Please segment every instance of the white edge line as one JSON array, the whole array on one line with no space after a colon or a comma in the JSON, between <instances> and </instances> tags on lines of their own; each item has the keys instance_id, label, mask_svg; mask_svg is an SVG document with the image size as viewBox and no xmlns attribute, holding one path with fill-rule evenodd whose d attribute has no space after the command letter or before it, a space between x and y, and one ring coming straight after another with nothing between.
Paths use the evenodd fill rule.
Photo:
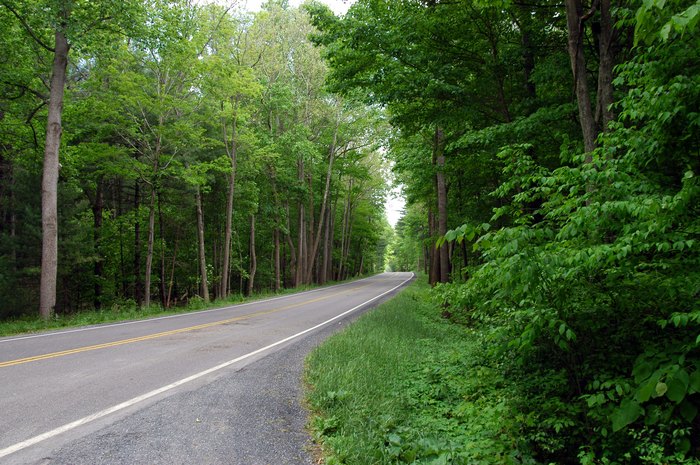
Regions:
<instances>
[{"instance_id":1,"label":"white edge line","mask_svg":"<svg viewBox=\"0 0 700 465\"><path fill-rule=\"evenodd\" d=\"M270 298L226 306L217 308L202 310L197 310L159 317L148 318L117 323L109 323L97 324L81 328L66 330L54 330L25 336L0 338L0 344L7 342L53 336L115 327L161 320L183 317L232 309L256 304L269 302L304 294L319 292L328 289L332 289L336 287L344 286L359 282L373 278L380 275L375 275L352 281L299 292Z\"/></svg>"},{"instance_id":2,"label":"white edge line","mask_svg":"<svg viewBox=\"0 0 700 465\"><path fill-rule=\"evenodd\" d=\"M411 277L398 285L334 317L300 332L264 347L190 376L103 410L77 420L0 450L0 458L1 458L86 424L127 408L143 401L217 371L299 337L323 326L359 309L376 300L394 291L413 279L415 275L412 273Z\"/></svg>"}]
</instances>

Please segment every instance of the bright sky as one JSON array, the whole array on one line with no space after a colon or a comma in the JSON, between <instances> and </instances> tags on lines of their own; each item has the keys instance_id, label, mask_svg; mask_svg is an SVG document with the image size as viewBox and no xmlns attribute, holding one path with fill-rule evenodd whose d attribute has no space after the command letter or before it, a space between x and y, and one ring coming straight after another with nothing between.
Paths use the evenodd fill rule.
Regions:
<instances>
[{"instance_id":1,"label":"bright sky","mask_svg":"<svg viewBox=\"0 0 700 465\"><path fill-rule=\"evenodd\" d=\"M405 207L405 199L401 196L399 188L394 188L389 194L385 203L385 209L387 216L388 221L394 228L402 215L402 212Z\"/></svg>"},{"instance_id":2,"label":"bright sky","mask_svg":"<svg viewBox=\"0 0 700 465\"><path fill-rule=\"evenodd\" d=\"M327 5L337 14L344 14L347 10L354 0L319 0L323 3ZM262 4L266 0L239 0L241 6L245 6L248 11L255 12L260 10ZM289 3L291 7L298 7L304 0L290 0Z\"/></svg>"}]
</instances>

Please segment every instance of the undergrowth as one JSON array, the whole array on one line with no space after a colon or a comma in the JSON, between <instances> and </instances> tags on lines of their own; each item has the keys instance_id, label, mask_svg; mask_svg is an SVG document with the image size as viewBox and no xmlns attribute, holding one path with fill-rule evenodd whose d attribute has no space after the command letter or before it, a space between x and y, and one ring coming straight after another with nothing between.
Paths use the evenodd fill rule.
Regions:
<instances>
[{"instance_id":1,"label":"undergrowth","mask_svg":"<svg viewBox=\"0 0 700 465\"><path fill-rule=\"evenodd\" d=\"M422 278L390 301L364 316L345 331L331 338L311 354L307 361L306 380L309 386L308 401L314 412L311 427L316 439L323 446L328 465L411 464L508 464L533 463L517 432L520 419L512 415L513 394L497 367L484 363L482 336L443 319L435 305L429 298L429 287Z\"/></svg>"}]
</instances>

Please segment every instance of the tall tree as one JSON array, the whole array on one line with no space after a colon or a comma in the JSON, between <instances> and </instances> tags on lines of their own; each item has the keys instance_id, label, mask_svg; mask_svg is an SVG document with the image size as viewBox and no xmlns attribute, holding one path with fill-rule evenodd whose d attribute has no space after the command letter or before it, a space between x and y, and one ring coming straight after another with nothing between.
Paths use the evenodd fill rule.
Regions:
<instances>
[{"instance_id":1,"label":"tall tree","mask_svg":"<svg viewBox=\"0 0 700 465\"><path fill-rule=\"evenodd\" d=\"M58 192L59 152L61 143L63 100L67 77L68 56L74 40L81 46L89 46L92 37L103 35L109 24L118 28L120 24L128 24L135 12L135 2L122 2L118 5L98 4L91 2L76 3L62 0L48 1L39 4L22 1L3 0L0 4L11 12L22 25L29 37L53 56L50 76L47 121L42 182L42 250L40 296L39 312L45 320L54 314L56 302L56 285L58 261ZM52 31L53 45L46 39L48 31Z\"/></svg>"}]
</instances>

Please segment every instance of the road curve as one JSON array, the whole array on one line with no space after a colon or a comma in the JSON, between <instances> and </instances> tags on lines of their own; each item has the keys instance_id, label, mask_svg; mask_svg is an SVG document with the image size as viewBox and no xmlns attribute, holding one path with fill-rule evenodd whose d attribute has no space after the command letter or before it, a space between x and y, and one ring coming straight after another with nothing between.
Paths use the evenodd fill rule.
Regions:
<instances>
[{"instance_id":1,"label":"road curve","mask_svg":"<svg viewBox=\"0 0 700 465\"><path fill-rule=\"evenodd\" d=\"M256 442L256 428L263 430L279 419L271 418L264 411L274 407L274 398L288 403L299 399L284 399L290 376L298 378L302 357L331 326L385 299L412 278L411 273L386 273L369 278L311 291L218 309L145 320L0 339L0 464L95 463L192 463L196 455L198 463L266 463L275 446ZM190 418L197 428L182 424L180 416L202 402L211 418ZM147 444L137 439L154 430L159 432ZM300 429L277 425L273 428L278 439L281 432ZM223 427L235 414L239 415L235 427ZM105 456L105 438L111 438L110 455ZM292 359L297 360L294 371L285 369ZM234 451L248 451L245 459ZM135 433L144 423L151 426ZM262 449L265 453L256 459L255 454ZM101 458L88 456L100 452ZM301 463L297 458L287 463Z\"/></svg>"}]
</instances>

